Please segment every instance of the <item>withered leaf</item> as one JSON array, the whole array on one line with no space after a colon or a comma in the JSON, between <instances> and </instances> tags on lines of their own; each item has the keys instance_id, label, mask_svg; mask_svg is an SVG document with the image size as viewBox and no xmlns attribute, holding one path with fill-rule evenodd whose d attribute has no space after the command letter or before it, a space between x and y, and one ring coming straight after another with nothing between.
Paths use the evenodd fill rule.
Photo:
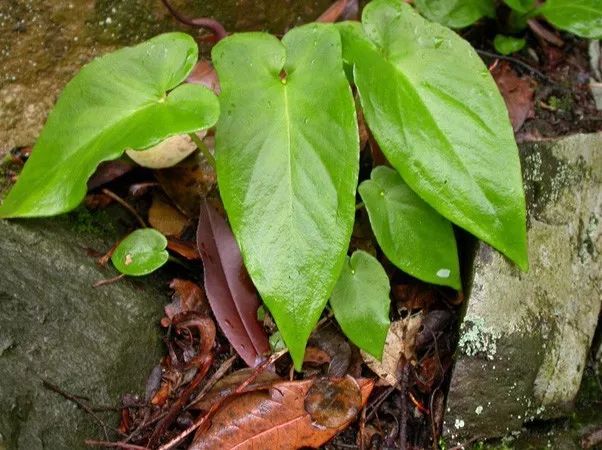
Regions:
<instances>
[{"instance_id":1,"label":"withered leaf","mask_svg":"<svg viewBox=\"0 0 602 450\"><path fill-rule=\"evenodd\" d=\"M334 414L346 420L339 420L337 428L330 428L316 423L305 409L307 396L314 385L314 380L296 381L275 383L269 391L250 392L234 399L215 415L209 428L200 432L196 436L189 450L226 450L235 448L239 450L287 450L306 447L317 448L334 437L339 432L349 425L355 416L350 414L347 404L341 404ZM374 385L372 379L353 380L359 389L359 402L353 402L351 409L357 412L365 405ZM314 388L313 396L322 389L327 389L328 381L320 381L322 388ZM341 380L332 380L331 383L337 383Z\"/></svg>"},{"instance_id":2,"label":"withered leaf","mask_svg":"<svg viewBox=\"0 0 602 450\"><path fill-rule=\"evenodd\" d=\"M257 319L257 313L260 303L252 283L244 266L238 245L225 219L214 205L202 198L200 208L199 223L197 233L197 244L203 263L205 288L210 305L217 321L224 334L237 352L249 366L254 367L260 362L262 356L269 351L268 337Z\"/></svg>"},{"instance_id":3,"label":"withered leaf","mask_svg":"<svg viewBox=\"0 0 602 450\"><path fill-rule=\"evenodd\" d=\"M218 95L221 91L218 76L211 62L206 60L200 60L193 69L187 80L187 82L195 84L200 84L212 90Z\"/></svg>"},{"instance_id":4,"label":"withered leaf","mask_svg":"<svg viewBox=\"0 0 602 450\"><path fill-rule=\"evenodd\" d=\"M375 358L367 353L362 351L362 356L369 367L373 371L382 379L390 385L396 385L399 380L399 363L401 358L405 358L406 362L415 359L415 345L416 337L422 325L423 315L419 313L402 320L391 323L386 340L382 361L379 361Z\"/></svg>"},{"instance_id":5,"label":"withered leaf","mask_svg":"<svg viewBox=\"0 0 602 450\"><path fill-rule=\"evenodd\" d=\"M503 97L507 107L512 125L515 132L519 130L527 119L534 116L534 94L535 92L533 80L527 77L519 77L507 62L502 61L490 71Z\"/></svg>"},{"instance_id":6,"label":"withered leaf","mask_svg":"<svg viewBox=\"0 0 602 450\"><path fill-rule=\"evenodd\" d=\"M209 310L206 297L204 291L195 283L187 280L175 278L171 281L169 287L174 290L172 297L172 302L164 307L165 314L169 320L173 319L177 314L188 312L197 312L205 316Z\"/></svg>"},{"instance_id":7,"label":"withered leaf","mask_svg":"<svg viewBox=\"0 0 602 450\"><path fill-rule=\"evenodd\" d=\"M314 424L329 428L340 429L354 419L359 412L362 406L362 398L360 388L356 380L353 377L347 376L346 377L337 379L331 379L323 378L315 380L307 393L304 404L305 410L309 413Z\"/></svg>"},{"instance_id":8,"label":"withered leaf","mask_svg":"<svg viewBox=\"0 0 602 450\"><path fill-rule=\"evenodd\" d=\"M163 234L168 237L180 237L183 232L189 224L187 217L177 209L165 201L159 196L155 194L148 215L148 219L151 226Z\"/></svg>"}]
</instances>

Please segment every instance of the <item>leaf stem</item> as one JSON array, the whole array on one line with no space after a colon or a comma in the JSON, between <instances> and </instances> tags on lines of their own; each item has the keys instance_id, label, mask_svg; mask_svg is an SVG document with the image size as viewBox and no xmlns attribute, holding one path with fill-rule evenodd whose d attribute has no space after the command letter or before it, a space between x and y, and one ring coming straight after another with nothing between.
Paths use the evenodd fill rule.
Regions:
<instances>
[{"instance_id":1,"label":"leaf stem","mask_svg":"<svg viewBox=\"0 0 602 450\"><path fill-rule=\"evenodd\" d=\"M189 135L193 142L197 145L198 149L202 152L205 157L214 170L216 169L216 162L214 157L209 150L202 140L200 139L196 133L190 133Z\"/></svg>"},{"instance_id":2,"label":"leaf stem","mask_svg":"<svg viewBox=\"0 0 602 450\"><path fill-rule=\"evenodd\" d=\"M202 17L204 18L198 18L192 19L184 16L178 11L166 0L162 0L163 4L176 19L182 23L191 27L204 28L210 31L214 34L218 41L227 36L227 33L223 25L219 22L213 19Z\"/></svg>"}]
</instances>

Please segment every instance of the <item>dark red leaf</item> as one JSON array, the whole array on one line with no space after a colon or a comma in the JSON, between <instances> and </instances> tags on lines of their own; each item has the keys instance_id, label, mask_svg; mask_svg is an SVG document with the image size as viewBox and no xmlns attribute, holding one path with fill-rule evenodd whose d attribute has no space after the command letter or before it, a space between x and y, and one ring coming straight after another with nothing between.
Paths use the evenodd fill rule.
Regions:
<instances>
[{"instance_id":1,"label":"dark red leaf","mask_svg":"<svg viewBox=\"0 0 602 450\"><path fill-rule=\"evenodd\" d=\"M116 179L131 171L135 167L132 163L122 160L115 160L101 163L98 167L95 172L89 180L87 184L88 189L91 190L95 189Z\"/></svg>"},{"instance_id":2,"label":"dark red leaf","mask_svg":"<svg viewBox=\"0 0 602 450\"><path fill-rule=\"evenodd\" d=\"M205 288L210 305L217 321L224 334L237 352L249 366L254 367L262 360L262 356L269 351L268 338L257 319L257 310L260 304L253 285L244 266L238 245L225 219L216 207L203 198L200 207L199 223L197 233L197 245L203 261Z\"/></svg>"},{"instance_id":3,"label":"dark red leaf","mask_svg":"<svg viewBox=\"0 0 602 450\"><path fill-rule=\"evenodd\" d=\"M502 61L490 71L505 101L513 128L515 132L519 130L527 119L534 117L534 94L535 92L533 80L528 77L519 77L507 62Z\"/></svg>"}]
</instances>

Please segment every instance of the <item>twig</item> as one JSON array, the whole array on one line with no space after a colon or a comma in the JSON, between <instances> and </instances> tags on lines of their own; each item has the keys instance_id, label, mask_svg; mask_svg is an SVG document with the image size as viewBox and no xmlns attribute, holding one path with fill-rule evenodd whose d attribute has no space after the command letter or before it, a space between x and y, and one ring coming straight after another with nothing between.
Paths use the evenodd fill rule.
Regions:
<instances>
[{"instance_id":1,"label":"twig","mask_svg":"<svg viewBox=\"0 0 602 450\"><path fill-rule=\"evenodd\" d=\"M548 42L558 47L562 47L564 45L564 41L553 33L540 24L537 20L533 19L529 19L527 23L529 27L535 35Z\"/></svg>"},{"instance_id":2,"label":"twig","mask_svg":"<svg viewBox=\"0 0 602 450\"><path fill-rule=\"evenodd\" d=\"M196 403L200 401L219 380L230 370L237 358L237 355L234 355L222 363L218 369L211 377L203 387L199 394L194 397L184 409L187 410Z\"/></svg>"},{"instance_id":3,"label":"twig","mask_svg":"<svg viewBox=\"0 0 602 450\"><path fill-rule=\"evenodd\" d=\"M129 450L149 450L148 447L139 446L137 445L120 442L99 441L95 440L85 440L84 443L89 446L103 447L108 448L117 448Z\"/></svg>"},{"instance_id":4,"label":"twig","mask_svg":"<svg viewBox=\"0 0 602 450\"><path fill-rule=\"evenodd\" d=\"M96 288L107 285L112 284L119 281L126 276L123 274L121 274L117 276L112 278L101 280L98 281L92 285L95 289Z\"/></svg>"},{"instance_id":5,"label":"twig","mask_svg":"<svg viewBox=\"0 0 602 450\"><path fill-rule=\"evenodd\" d=\"M409 378L410 366L408 362L406 362L402 369L400 384L401 398L401 414L399 434L400 444L400 450L406 450L407 446L407 425L408 419L407 415L408 405L407 393L408 385Z\"/></svg>"},{"instance_id":6,"label":"twig","mask_svg":"<svg viewBox=\"0 0 602 450\"><path fill-rule=\"evenodd\" d=\"M108 439L108 431L109 427L105 424L103 420L95 414L93 408L83 401L76 396L65 391L58 386L45 379L42 379L43 386L48 389L60 395L66 399L72 402L88 414L100 425L102 429L106 439Z\"/></svg>"},{"instance_id":7,"label":"twig","mask_svg":"<svg viewBox=\"0 0 602 450\"><path fill-rule=\"evenodd\" d=\"M521 60L513 57L507 56L502 55L484 50L476 49L476 52L480 55L492 58L496 58L502 60L508 61L516 64L531 72L539 77L544 80L552 84L556 84L547 76L542 72Z\"/></svg>"},{"instance_id":8,"label":"twig","mask_svg":"<svg viewBox=\"0 0 602 450\"><path fill-rule=\"evenodd\" d=\"M179 12L166 0L162 0L163 4L178 21L186 25L197 28L203 28L212 32L218 40L225 38L228 34L222 24L214 19L206 18L197 18L193 19L186 17Z\"/></svg>"},{"instance_id":9,"label":"twig","mask_svg":"<svg viewBox=\"0 0 602 450\"><path fill-rule=\"evenodd\" d=\"M260 373L286 353L288 352L288 350L284 350L275 354L274 354L255 369L254 373L247 379L234 391L232 395L224 397L212 405L212 407L205 414L200 416L193 424L169 442L159 448L159 450L169 450L182 442L188 436L206 423L225 402L233 396L242 393L246 388L250 384L258 377Z\"/></svg>"},{"instance_id":10,"label":"twig","mask_svg":"<svg viewBox=\"0 0 602 450\"><path fill-rule=\"evenodd\" d=\"M192 140L197 146L214 170L216 169L216 162L214 157L209 150L202 140L200 139L196 133L190 133L189 135Z\"/></svg>"},{"instance_id":11,"label":"twig","mask_svg":"<svg viewBox=\"0 0 602 450\"><path fill-rule=\"evenodd\" d=\"M103 187L102 192L117 202L125 208L131 213L132 213L137 220L143 228L146 228L147 226L145 222L134 208L128 203L123 199L116 194L109 190Z\"/></svg>"}]
</instances>

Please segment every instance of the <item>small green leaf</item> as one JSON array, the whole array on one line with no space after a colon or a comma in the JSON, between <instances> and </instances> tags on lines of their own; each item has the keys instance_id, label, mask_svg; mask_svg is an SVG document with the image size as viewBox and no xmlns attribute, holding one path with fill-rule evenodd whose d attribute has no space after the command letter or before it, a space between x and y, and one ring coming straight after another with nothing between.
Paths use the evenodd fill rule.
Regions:
<instances>
[{"instance_id":1,"label":"small green leaf","mask_svg":"<svg viewBox=\"0 0 602 450\"><path fill-rule=\"evenodd\" d=\"M366 206L374 233L381 248L390 261L408 274L425 281L436 284L449 286L457 289L461 288L459 265L455 237L451 223L437 212L412 191L395 170L384 166L379 166L372 171L371 178L360 185L359 192Z\"/></svg>"},{"instance_id":2,"label":"small green leaf","mask_svg":"<svg viewBox=\"0 0 602 450\"><path fill-rule=\"evenodd\" d=\"M364 251L358 250L351 257L347 257L340 276L330 299L330 303L337 321L345 334L353 343L376 358L381 359L390 322L389 318L390 300L390 284L387 274L377 259Z\"/></svg>"},{"instance_id":3,"label":"small green leaf","mask_svg":"<svg viewBox=\"0 0 602 450\"><path fill-rule=\"evenodd\" d=\"M423 19L411 7L400 0L373 0L363 11L363 25L348 22L338 25L342 35L345 61L354 64L354 78L367 122L385 155L407 184L424 200L445 217L501 251L526 271L528 265L527 258L525 202L518 151L505 104L487 68L471 46L451 30Z\"/></svg>"},{"instance_id":4,"label":"small green leaf","mask_svg":"<svg viewBox=\"0 0 602 450\"><path fill-rule=\"evenodd\" d=\"M275 320L298 370L302 365L306 342L319 318L337 280L347 251L355 215L355 196L359 167L359 141L353 96L343 70L340 38L333 25L311 24L291 30L280 43L275 37L262 33L233 34L214 47L212 57L220 79L222 91L220 97L223 113L217 126L216 157L220 193L250 276Z\"/></svg>"},{"instance_id":5,"label":"small green leaf","mask_svg":"<svg viewBox=\"0 0 602 450\"><path fill-rule=\"evenodd\" d=\"M415 0L416 9L423 15L430 20L452 28L462 28L471 25L484 16L491 17L495 17L495 8L493 0Z\"/></svg>"},{"instance_id":6,"label":"small green leaf","mask_svg":"<svg viewBox=\"0 0 602 450\"><path fill-rule=\"evenodd\" d=\"M505 3L512 9L520 13L527 13L535 8L535 0L504 0L504 4Z\"/></svg>"},{"instance_id":7,"label":"small green leaf","mask_svg":"<svg viewBox=\"0 0 602 450\"><path fill-rule=\"evenodd\" d=\"M154 145L171 136L193 132L210 127L216 122L219 114L219 103L214 94L203 86L188 84L177 87L188 76L197 60L197 46L192 37L180 32L161 35L135 47L122 49L97 59L83 68L66 86L52 112L17 182L0 207L0 218L48 216L59 214L74 208L80 203L86 193L86 182L100 162L118 158L126 148L144 149Z\"/></svg>"},{"instance_id":8,"label":"small green leaf","mask_svg":"<svg viewBox=\"0 0 602 450\"><path fill-rule=\"evenodd\" d=\"M508 55L514 53L523 49L526 44L526 40L522 38L518 38L497 34L493 41L496 51L503 55Z\"/></svg>"},{"instance_id":9,"label":"small green leaf","mask_svg":"<svg viewBox=\"0 0 602 450\"><path fill-rule=\"evenodd\" d=\"M558 28L568 31L582 37L592 39L602 39L602 0L547 0L543 7L539 11L546 19L549 22Z\"/></svg>"},{"instance_id":10,"label":"small green leaf","mask_svg":"<svg viewBox=\"0 0 602 450\"><path fill-rule=\"evenodd\" d=\"M134 231L119 243L112 256L111 260L118 271L126 275L135 276L141 276L146 275L156 270L162 266L167 262L169 256L166 250L167 244L167 239L159 232L151 228L145 228Z\"/></svg>"}]
</instances>

